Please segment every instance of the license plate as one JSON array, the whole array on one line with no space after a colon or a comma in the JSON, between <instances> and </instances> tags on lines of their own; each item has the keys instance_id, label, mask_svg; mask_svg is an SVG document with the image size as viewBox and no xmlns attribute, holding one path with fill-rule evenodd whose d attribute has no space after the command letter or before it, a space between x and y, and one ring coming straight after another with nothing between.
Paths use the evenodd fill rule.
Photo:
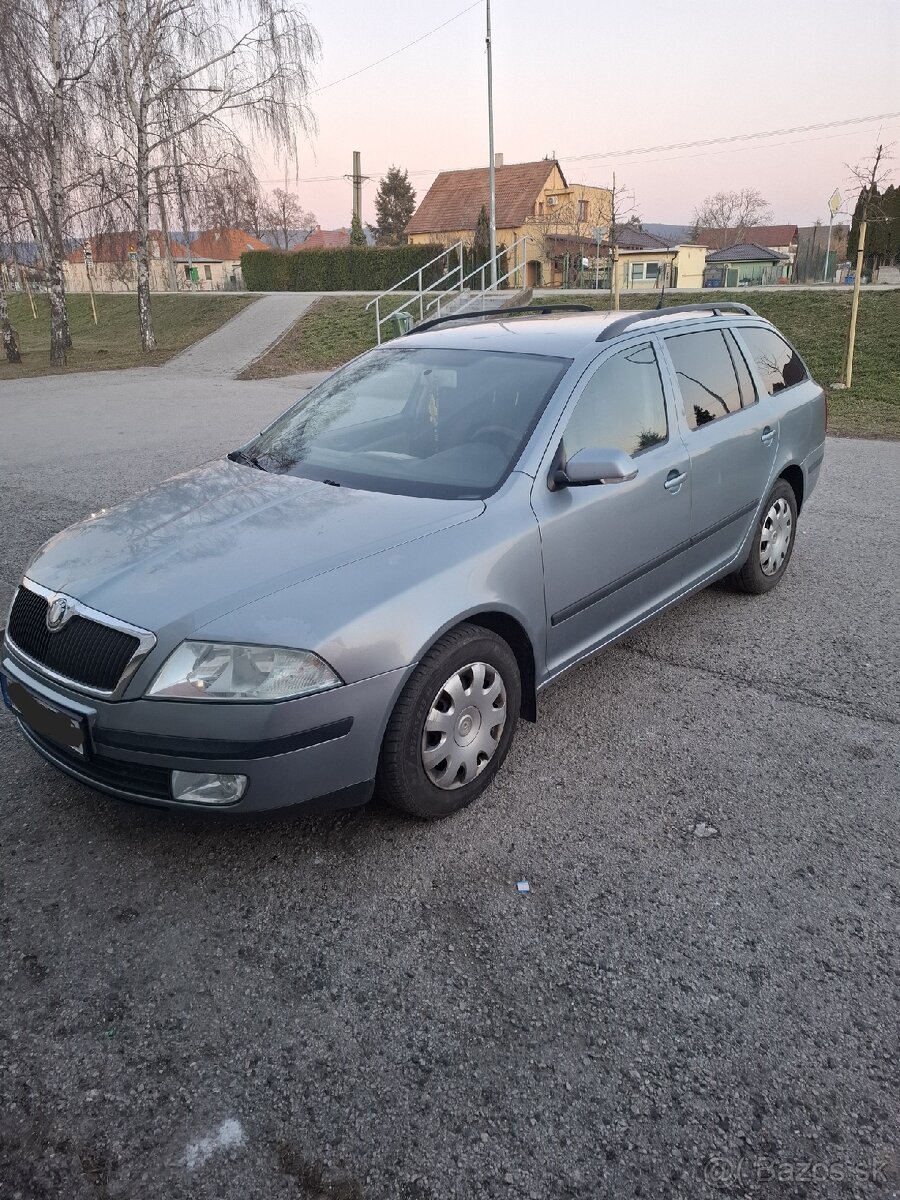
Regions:
<instances>
[{"instance_id":1,"label":"license plate","mask_svg":"<svg viewBox=\"0 0 900 1200\"><path fill-rule=\"evenodd\" d=\"M86 757L86 742L84 724L82 719L38 697L12 679L0 676L2 680L4 699L15 714L32 730L41 737L82 756Z\"/></svg>"}]
</instances>

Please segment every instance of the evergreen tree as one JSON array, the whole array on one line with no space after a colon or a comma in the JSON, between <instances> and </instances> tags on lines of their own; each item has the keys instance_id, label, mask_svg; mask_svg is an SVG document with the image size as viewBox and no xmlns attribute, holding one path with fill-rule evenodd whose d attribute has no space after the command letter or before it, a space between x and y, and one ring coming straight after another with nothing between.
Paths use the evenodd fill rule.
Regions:
<instances>
[{"instance_id":1,"label":"evergreen tree","mask_svg":"<svg viewBox=\"0 0 900 1200\"><path fill-rule=\"evenodd\" d=\"M478 217L473 242L474 266L479 266L490 261L490 228L487 213L483 204Z\"/></svg>"},{"instance_id":2,"label":"evergreen tree","mask_svg":"<svg viewBox=\"0 0 900 1200\"><path fill-rule=\"evenodd\" d=\"M365 233L359 216L354 212L352 216L350 231L350 246L365 247L367 244Z\"/></svg>"},{"instance_id":3,"label":"evergreen tree","mask_svg":"<svg viewBox=\"0 0 900 1200\"><path fill-rule=\"evenodd\" d=\"M415 192L409 180L407 171L392 166L381 180L375 197L376 225L371 227L378 245L400 245L405 243L404 231L415 210Z\"/></svg>"}]
</instances>

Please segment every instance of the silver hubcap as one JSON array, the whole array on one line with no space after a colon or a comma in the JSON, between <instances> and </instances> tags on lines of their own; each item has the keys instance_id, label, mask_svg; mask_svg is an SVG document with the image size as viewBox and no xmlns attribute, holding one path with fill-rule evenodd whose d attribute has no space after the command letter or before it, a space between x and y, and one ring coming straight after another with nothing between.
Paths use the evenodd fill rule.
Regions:
<instances>
[{"instance_id":1,"label":"silver hubcap","mask_svg":"<svg viewBox=\"0 0 900 1200\"><path fill-rule=\"evenodd\" d=\"M463 787L481 773L494 756L506 722L507 708L506 690L499 672L489 664L478 662L467 665L454 673L442 686L433 700L425 722L421 745L422 764L429 780L444 791Z\"/></svg>"},{"instance_id":2,"label":"silver hubcap","mask_svg":"<svg viewBox=\"0 0 900 1200\"><path fill-rule=\"evenodd\" d=\"M790 507L784 499L779 498L770 506L763 523L759 551L760 563L763 573L769 576L774 575L781 568L787 554L792 535L792 517Z\"/></svg>"}]
</instances>

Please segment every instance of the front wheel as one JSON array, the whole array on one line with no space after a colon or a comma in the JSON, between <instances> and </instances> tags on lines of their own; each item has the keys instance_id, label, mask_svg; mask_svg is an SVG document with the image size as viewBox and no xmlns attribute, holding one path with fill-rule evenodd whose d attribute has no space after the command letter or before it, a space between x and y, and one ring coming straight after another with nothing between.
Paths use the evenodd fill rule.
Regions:
<instances>
[{"instance_id":1,"label":"front wheel","mask_svg":"<svg viewBox=\"0 0 900 1200\"><path fill-rule=\"evenodd\" d=\"M767 497L753 539L749 556L743 567L731 577L738 589L751 594L763 594L775 587L786 570L793 551L797 519L797 505L793 488L781 478Z\"/></svg>"},{"instance_id":2,"label":"front wheel","mask_svg":"<svg viewBox=\"0 0 900 1200\"><path fill-rule=\"evenodd\" d=\"M377 792L395 806L421 818L434 819L451 815L474 801L488 787L507 755L517 724L521 698L521 681L516 659L507 642L487 629L464 623L443 636L423 659L408 682L390 718L384 738L377 776Z\"/></svg>"}]
</instances>

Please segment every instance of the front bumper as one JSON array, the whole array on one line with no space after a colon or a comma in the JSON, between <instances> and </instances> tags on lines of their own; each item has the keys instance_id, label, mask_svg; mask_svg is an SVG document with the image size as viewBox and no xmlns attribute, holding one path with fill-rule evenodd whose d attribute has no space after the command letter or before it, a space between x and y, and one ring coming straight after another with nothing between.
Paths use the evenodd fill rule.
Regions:
<instances>
[{"instance_id":1,"label":"front bumper","mask_svg":"<svg viewBox=\"0 0 900 1200\"><path fill-rule=\"evenodd\" d=\"M93 788L127 800L171 808L236 813L256 812L298 805L314 809L347 807L365 802L371 797L381 741L388 717L412 667L401 668L313 696L269 704L182 702L168 700L100 701L41 677L4 643L0 671L41 699L82 719L87 733L87 753L82 757L41 736L16 717L27 742L50 763ZM168 786L172 770L242 774L250 781L240 801L229 805L209 805L173 800Z\"/></svg>"}]
</instances>

